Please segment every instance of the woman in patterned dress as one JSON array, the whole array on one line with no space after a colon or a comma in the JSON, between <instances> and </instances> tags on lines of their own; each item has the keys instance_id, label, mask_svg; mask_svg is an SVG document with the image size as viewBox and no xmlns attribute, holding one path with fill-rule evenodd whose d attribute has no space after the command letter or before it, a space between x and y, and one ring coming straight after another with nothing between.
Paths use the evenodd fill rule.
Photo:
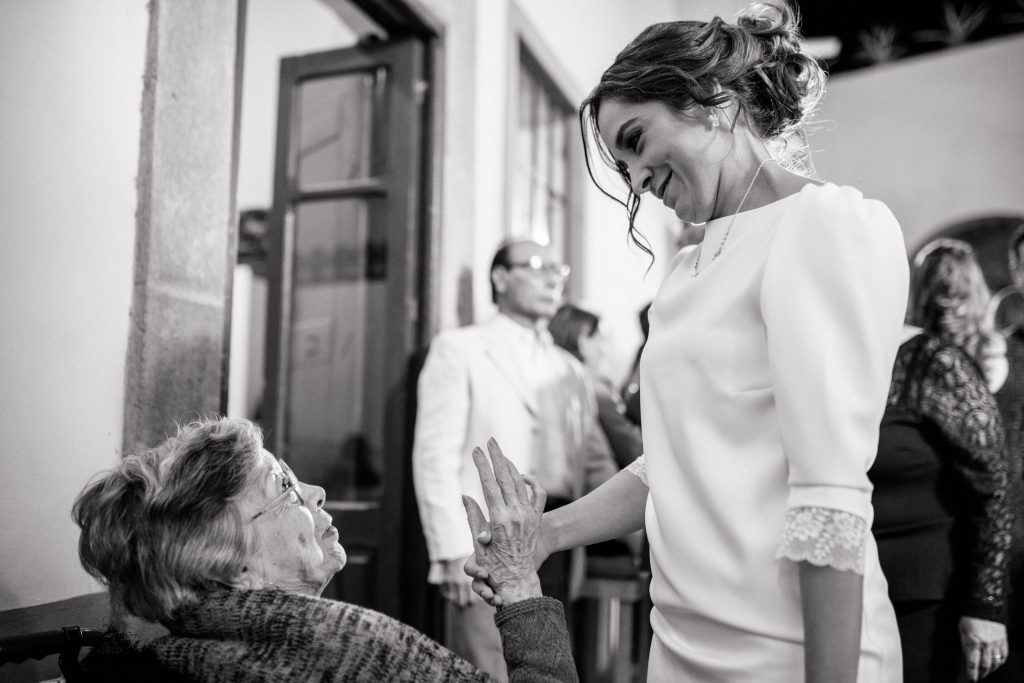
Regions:
<instances>
[{"instance_id":1,"label":"woman in patterned dress","mask_svg":"<svg viewBox=\"0 0 1024 683\"><path fill-rule=\"evenodd\" d=\"M875 487L873 501L876 512L873 528L897 617L903 650L905 683L937 683L956 680L964 669L972 681L981 679L1004 663L1008 649L1006 628L1007 596L1006 576L1012 519L1007 503L1008 470L1001 419L992 392L1000 388L989 381L1006 380L1005 365L994 362L989 351L1003 343L986 316L989 293L970 245L955 240L939 240L924 247L918 256L911 296L909 338L900 346L881 430L878 455L869 475Z\"/></svg>"}]
</instances>

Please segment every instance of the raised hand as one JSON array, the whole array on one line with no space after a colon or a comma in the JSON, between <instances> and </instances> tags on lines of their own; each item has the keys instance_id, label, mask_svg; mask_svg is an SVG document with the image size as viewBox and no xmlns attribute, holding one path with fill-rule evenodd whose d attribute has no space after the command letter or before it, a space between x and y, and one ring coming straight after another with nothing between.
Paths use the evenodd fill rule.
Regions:
<instances>
[{"instance_id":1,"label":"raised hand","mask_svg":"<svg viewBox=\"0 0 1024 683\"><path fill-rule=\"evenodd\" d=\"M532 477L524 477L502 453L496 441L492 438L487 445L491 460L478 448L473 451L474 463L477 467L490 517L489 525L476 501L463 495L463 500L474 539L475 554L467 564L466 573L474 578L474 589L492 604L510 604L526 598L541 596L540 587L534 564L546 494ZM484 579L490 588L490 595L481 589ZM490 543L481 542L481 534L485 540L489 530Z\"/></svg>"}]
</instances>

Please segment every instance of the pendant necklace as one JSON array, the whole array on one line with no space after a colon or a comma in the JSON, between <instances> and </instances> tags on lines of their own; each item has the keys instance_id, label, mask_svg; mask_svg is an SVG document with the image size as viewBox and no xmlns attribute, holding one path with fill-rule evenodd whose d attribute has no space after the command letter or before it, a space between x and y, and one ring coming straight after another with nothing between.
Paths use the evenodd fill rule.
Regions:
<instances>
[{"instance_id":1,"label":"pendant necklace","mask_svg":"<svg viewBox=\"0 0 1024 683\"><path fill-rule=\"evenodd\" d=\"M728 238L732 227L760 173L764 165L774 159L766 158L758 166L746 190L728 224L725 232L720 242L709 263L713 263L721 254ZM691 277L696 278L699 274L699 268L703 247L703 239L699 246Z\"/></svg>"}]
</instances>

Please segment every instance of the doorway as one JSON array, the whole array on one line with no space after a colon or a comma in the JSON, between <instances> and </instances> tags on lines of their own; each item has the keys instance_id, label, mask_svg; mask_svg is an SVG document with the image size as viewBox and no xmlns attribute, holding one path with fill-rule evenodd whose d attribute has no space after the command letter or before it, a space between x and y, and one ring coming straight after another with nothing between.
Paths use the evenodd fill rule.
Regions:
<instances>
[{"instance_id":1,"label":"doorway","mask_svg":"<svg viewBox=\"0 0 1024 683\"><path fill-rule=\"evenodd\" d=\"M267 447L286 460L301 479L323 486L327 493L325 508L333 517L350 560L329 586L323 596L374 608L410 622L408 581L402 577L423 541L409 533L407 520L415 511L409 479L414 361L424 341L422 283L427 266L425 197L429 197L430 35L406 16L399 24L391 2L388 17L367 34L354 30L345 47L297 54L279 59L272 193L264 209L241 200L240 260L246 268L236 293L248 292L250 320L234 323L232 353L244 338L250 371L233 364L233 373L247 372L248 381L235 404L237 413L257 420L264 429ZM374 2L326 2L307 2L306 12L327 9L340 14L347 28L376 19ZM426 565L424 556L413 604L424 604ZM294 22L295 6L288 2L288 13L278 15ZM274 0L267 0L258 9L265 13Z\"/></svg>"},{"instance_id":2,"label":"doorway","mask_svg":"<svg viewBox=\"0 0 1024 683\"><path fill-rule=\"evenodd\" d=\"M273 451L288 461L300 478L321 484L327 492L326 510L337 519L349 557L348 565L325 595L398 615L399 556L393 541L401 535L402 471L406 461L406 366L416 347L418 314L418 202L421 112L414 92L423 64L422 46L415 40L350 48L283 60L282 64L274 205L271 213L265 421Z\"/></svg>"}]
</instances>

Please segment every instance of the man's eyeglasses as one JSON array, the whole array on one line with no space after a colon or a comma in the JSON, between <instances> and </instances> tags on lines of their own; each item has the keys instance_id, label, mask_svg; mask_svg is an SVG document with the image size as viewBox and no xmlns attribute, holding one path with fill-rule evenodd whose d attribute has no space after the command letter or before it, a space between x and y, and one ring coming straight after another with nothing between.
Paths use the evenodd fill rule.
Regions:
<instances>
[{"instance_id":1,"label":"man's eyeglasses","mask_svg":"<svg viewBox=\"0 0 1024 683\"><path fill-rule=\"evenodd\" d=\"M568 278L571 272L571 267L564 264L553 262L544 262L542 258L537 255L533 255L528 260L520 262L512 262L506 265L508 269L517 268L526 268L534 272L555 275L563 279Z\"/></svg>"},{"instance_id":2,"label":"man's eyeglasses","mask_svg":"<svg viewBox=\"0 0 1024 683\"><path fill-rule=\"evenodd\" d=\"M301 487L297 479L291 470L281 458L276 458L281 468L281 472L275 472L271 474L280 485L282 490L280 494L276 496L265 506L251 517L251 521L258 518L267 512L280 502L283 498L287 498L289 503L297 505L304 505L305 503L300 492Z\"/></svg>"}]
</instances>

